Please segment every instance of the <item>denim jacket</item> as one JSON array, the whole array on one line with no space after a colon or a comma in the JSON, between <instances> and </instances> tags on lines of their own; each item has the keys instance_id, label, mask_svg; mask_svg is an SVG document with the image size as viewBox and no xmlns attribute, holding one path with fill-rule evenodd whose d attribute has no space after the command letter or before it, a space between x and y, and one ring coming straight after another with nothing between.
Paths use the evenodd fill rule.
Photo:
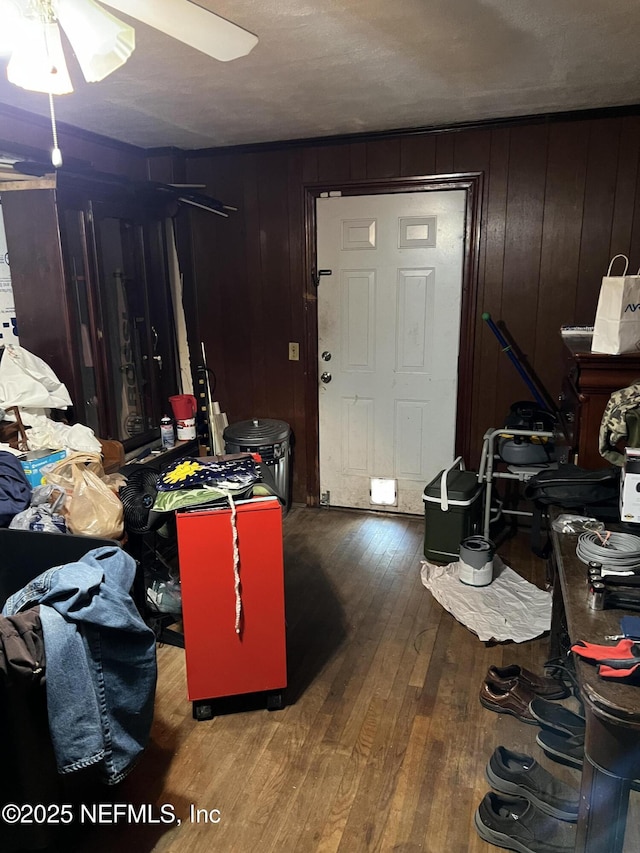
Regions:
<instances>
[{"instance_id":1,"label":"denim jacket","mask_svg":"<svg viewBox=\"0 0 640 853\"><path fill-rule=\"evenodd\" d=\"M156 681L155 637L140 616L129 592L135 575L135 560L118 547L106 546L89 551L80 561L47 570L6 601L2 614L8 617L39 603L46 657L46 689L50 731L59 773L68 773L102 762L101 771L107 784L116 784L125 776L146 745L152 723Z\"/></svg>"}]
</instances>

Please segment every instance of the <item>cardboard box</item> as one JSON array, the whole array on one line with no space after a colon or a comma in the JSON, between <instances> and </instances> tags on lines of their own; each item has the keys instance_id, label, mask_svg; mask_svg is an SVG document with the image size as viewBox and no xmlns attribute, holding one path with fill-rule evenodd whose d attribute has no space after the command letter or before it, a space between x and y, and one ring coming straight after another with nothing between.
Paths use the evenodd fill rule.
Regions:
<instances>
[{"instance_id":1,"label":"cardboard box","mask_svg":"<svg viewBox=\"0 0 640 853\"><path fill-rule=\"evenodd\" d=\"M33 488L46 484L46 473L52 465L60 460L65 458L67 454L65 450L39 450L35 451L30 451L21 456L20 460L22 467L29 482Z\"/></svg>"},{"instance_id":2,"label":"cardboard box","mask_svg":"<svg viewBox=\"0 0 640 853\"><path fill-rule=\"evenodd\" d=\"M624 463L622 471L620 494L620 517L623 522L640 523L640 448L628 448L624 449Z\"/></svg>"}]
</instances>

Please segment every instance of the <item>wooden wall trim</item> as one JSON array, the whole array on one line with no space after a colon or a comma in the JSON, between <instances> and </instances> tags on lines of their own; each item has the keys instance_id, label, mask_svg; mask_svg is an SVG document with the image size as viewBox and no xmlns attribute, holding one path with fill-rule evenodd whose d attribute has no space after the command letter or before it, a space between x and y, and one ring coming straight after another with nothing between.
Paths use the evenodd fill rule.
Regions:
<instances>
[{"instance_id":1,"label":"wooden wall trim","mask_svg":"<svg viewBox=\"0 0 640 853\"><path fill-rule=\"evenodd\" d=\"M460 333L458 399L456 425L456 456L461 455L465 461L471 457L472 433L473 373L474 356L476 343L477 313L479 285L479 271L483 188L484 175L481 171L466 177L466 188L467 196L462 299Z\"/></svg>"},{"instance_id":2,"label":"wooden wall trim","mask_svg":"<svg viewBox=\"0 0 640 853\"><path fill-rule=\"evenodd\" d=\"M402 178L377 179L360 181L330 182L304 184L304 212L305 254L303 263L305 314L304 342L307 370L305 378L305 410L307 418L307 438L305 451L307 468L307 506L319 506L320 489L319 450L318 361L317 353L318 329L316 268L316 222L315 201L323 193L340 191L344 196L447 190L463 190L466 194L466 210L458 372L456 433L456 454L468 459L471 447L471 422L472 388L478 285L481 209L483 182L483 172L469 172Z\"/></svg>"},{"instance_id":3,"label":"wooden wall trim","mask_svg":"<svg viewBox=\"0 0 640 853\"><path fill-rule=\"evenodd\" d=\"M564 122L589 121L630 117L640 115L640 104L626 106L597 108L553 113L544 113L457 123L449 125L438 125L365 132L332 136L279 140L222 147L197 149L188 152L189 158L212 158L220 155L256 153L280 149L341 145L432 135L454 134L480 130L481 131Z\"/></svg>"}]
</instances>

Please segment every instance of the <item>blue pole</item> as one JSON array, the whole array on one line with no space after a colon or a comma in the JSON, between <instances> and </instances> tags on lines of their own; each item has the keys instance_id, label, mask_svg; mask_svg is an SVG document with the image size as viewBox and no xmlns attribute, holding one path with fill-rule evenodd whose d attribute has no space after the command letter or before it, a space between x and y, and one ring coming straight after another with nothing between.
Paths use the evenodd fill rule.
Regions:
<instances>
[{"instance_id":1,"label":"blue pole","mask_svg":"<svg viewBox=\"0 0 640 853\"><path fill-rule=\"evenodd\" d=\"M506 353L516 368L518 372L537 402L544 410L548 410L548 404L542 397L523 368L512 348L492 319L490 313L486 312L482 314L482 318L487 324L496 337L502 348L502 351Z\"/></svg>"}]
</instances>

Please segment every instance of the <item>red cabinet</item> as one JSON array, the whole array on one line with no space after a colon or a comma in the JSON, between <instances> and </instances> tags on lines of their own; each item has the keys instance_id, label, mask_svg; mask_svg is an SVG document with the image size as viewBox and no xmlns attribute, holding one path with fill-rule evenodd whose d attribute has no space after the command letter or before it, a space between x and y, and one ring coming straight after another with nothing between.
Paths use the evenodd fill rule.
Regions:
<instances>
[{"instance_id":1,"label":"red cabinet","mask_svg":"<svg viewBox=\"0 0 640 853\"><path fill-rule=\"evenodd\" d=\"M274 498L255 498L237 504L234 524L237 532L237 562L240 584L237 598L234 568L234 531L231 507L177 513L177 529L182 598L188 696L194 704L194 717L207 720L213 714L205 700L249 693L268 692L267 707L274 709L282 706L282 691L286 686L286 663L282 518L281 504ZM241 607L238 632L236 630L237 604Z\"/></svg>"}]
</instances>

